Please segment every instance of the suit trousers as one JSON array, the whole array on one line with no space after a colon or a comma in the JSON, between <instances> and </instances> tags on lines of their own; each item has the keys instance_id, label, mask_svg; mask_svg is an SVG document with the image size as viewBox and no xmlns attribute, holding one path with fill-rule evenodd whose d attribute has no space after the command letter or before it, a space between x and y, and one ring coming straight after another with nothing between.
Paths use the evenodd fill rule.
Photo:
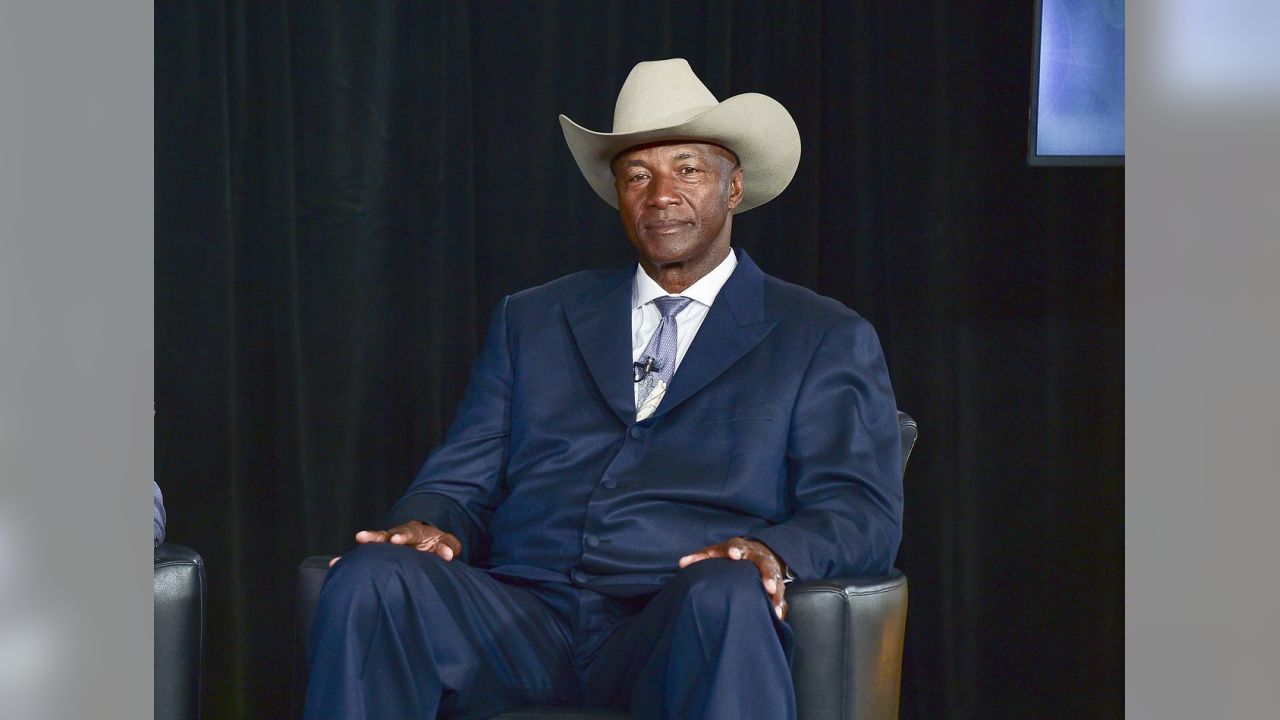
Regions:
<instances>
[{"instance_id":1,"label":"suit trousers","mask_svg":"<svg viewBox=\"0 0 1280 720\"><path fill-rule=\"evenodd\" d=\"M797 714L790 670L793 638L790 627L776 618L754 565L748 561L706 560L681 570L659 592L635 597L615 597L567 583L538 583L500 575L403 546L365 543L341 558L330 572L321 593L311 629L309 651L311 670L304 717L311 719L488 718L520 705L563 705L628 708L634 720L670 720L763 718L793 720Z\"/></svg>"}]
</instances>

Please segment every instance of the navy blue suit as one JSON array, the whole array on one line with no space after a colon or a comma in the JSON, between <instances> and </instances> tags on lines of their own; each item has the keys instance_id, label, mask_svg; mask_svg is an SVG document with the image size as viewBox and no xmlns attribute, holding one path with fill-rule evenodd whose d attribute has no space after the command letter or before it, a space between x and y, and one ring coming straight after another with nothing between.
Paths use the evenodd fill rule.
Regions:
<instances>
[{"instance_id":1,"label":"navy blue suit","mask_svg":"<svg viewBox=\"0 0 1280 720\"><path fill-rule=\"evenodd\" d=\"M767 275L738 249L738 265L718 295L654 415L637 424L631 374L630 304L634 266L612 272L580 272L503 299L496 311L454 424L388 518L388 525L419 519L455 534L464 545L460 564L401 547L359 548L337 564L323 593L313 632L311 717L323 717L326 703L376 716L370 697L392 694L422 710L478 717L524 702L582 702L629 705L637 717L733 717L742 696L791 693L790 686L771 689L769 676L787 673L790 629L774 618L754 567L742 562L706 561L679 571L679 557L737 535L767 544L799 579L886 572L891 568L901 537L902 492L896 407L880 345L870 323L837 302ZM428 612L406 608L414 603L432 605L462 628L457 642L500 657L482 669L458 670L462 650L410 647L443 642ZM392 642L401 665L371 672L372 650L358 635L389 636L420 625L436 638ZM690 594L711 596L711 614L750 617L755 629L712 630ZM336 690L358 656L365 689ZM465 684L537 686L535 691L468 691ZM742 598L722 597L706 588L739 585ZM745 644L737 661L725 647L729 637ZM359 613L382 616L384 625L360 624ZM699 668L679 667L684 655L699 655ZM518 677L534 665L548 677ZM435 590L411 589L427 577ZM508 617L512 625L491 624L493 615ZM689 635L700 636L701 649L687 646ZM516 626L535 639L509 637ZM330 688L315 698L318 677ZM342 567L358 557L345 582ZM721 668L721 661L759 667ZM346 636L325 627L346 626Z\"/></svg>"}]
</instances>

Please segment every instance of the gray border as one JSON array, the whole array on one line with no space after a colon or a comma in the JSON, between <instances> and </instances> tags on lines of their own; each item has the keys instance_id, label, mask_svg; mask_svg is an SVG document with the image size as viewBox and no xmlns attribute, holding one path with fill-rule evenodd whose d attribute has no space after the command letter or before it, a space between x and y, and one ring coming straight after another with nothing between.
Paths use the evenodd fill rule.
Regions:
<instances>
[{"instance_id":1,"label":"gray border","mask_svg":"<svg viewBox=\"0 0 1280 720\"><path fill-rule=\"evenodd\" d=\"M1265 87L1234 94L1229 105L1202 94L1175 95L1161 70L1187 43L1164 35L1166 4L1129 4L1128 106L1126 192L1126 716L1132 718L1275 717L1280 701L1280 626L1275 617L1280 598L1276 556L1280 541L1280 363L1280 113ZM1252 25L1238 37L1275 38L1277 15L1257 0L1199 5L1223 19L1227 3Z\"/></svg>"},{"instance_id":2,"label":"gray border","mask_svg":"<svg viewBox=\"0 0 1280 720\"><path fill-rule=\"evenodd\" d=\"M28 0L0 4L0 464L0 543L1 643L14 642L13 628L43 627L32 618L53 619L34 647L59 672L58 697L36 698L35 716L146 717L151 708L146 496L151 475L152 28L150 3L87 4L73 11L60 4ZM1130 717L1268 717L1280 703L1280 626L1273 617L1280 600L1274 553L1280 546L1280 411L1280 320L1280 202L1276 197L1280 115L1261 101L1226 111L1163 99L1155 90L1156 8L1131 4L1128 40L1127 337L1126 714ZM5 685L0 704L10 708L20 699Z\"/></svg>"},{"instance_id":3,"label":"gray border","mask_svg":"<svg viewBox=\"0 0 1280 720\"><path fill-rule=\"evenodd\" d=\"M152 706L149 498L152 473L152 76L152 6L147 2L86 3L76 7L41 0L1 1L0 6L0 655L21 658L19 663L0 663L0 713L7 717L149 718Z\"/></svg>"}]
</instances>

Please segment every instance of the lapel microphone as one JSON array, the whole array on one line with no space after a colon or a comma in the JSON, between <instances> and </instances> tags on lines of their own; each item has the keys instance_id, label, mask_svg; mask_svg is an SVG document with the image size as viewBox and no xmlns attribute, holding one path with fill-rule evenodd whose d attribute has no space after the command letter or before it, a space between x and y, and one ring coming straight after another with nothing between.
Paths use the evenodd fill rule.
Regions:
<instances>
[{"instance_id":1,"label":"lapel microphone","mask_svg":"<svg viewBox=\"0 0 1280 720\"><path fill-rule=\"evenodd\" d=\"M641 357L641 360L633 363L633 373L634 382L638 383L644 380L649 374L658 369L657 363L653 357Z\"/></svg>"}]
</instances>

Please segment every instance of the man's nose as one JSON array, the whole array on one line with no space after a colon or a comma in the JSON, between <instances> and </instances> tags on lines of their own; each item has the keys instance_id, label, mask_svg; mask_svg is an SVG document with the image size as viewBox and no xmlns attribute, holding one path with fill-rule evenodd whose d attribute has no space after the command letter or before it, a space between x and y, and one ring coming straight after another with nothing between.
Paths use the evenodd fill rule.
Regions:
<instances>
[{"instance_id":1,"label":"man's nose","mask_svg":"<svg viewBox=\"0 0 1280 720\"><path fill-rule=\"evenodd\" d=\"M651 206L662 209L672 204L680 204L679 196L674 192L674 179L660 175L654 177L650 183L648 201Z\"/></svg>"}]
</instances>

